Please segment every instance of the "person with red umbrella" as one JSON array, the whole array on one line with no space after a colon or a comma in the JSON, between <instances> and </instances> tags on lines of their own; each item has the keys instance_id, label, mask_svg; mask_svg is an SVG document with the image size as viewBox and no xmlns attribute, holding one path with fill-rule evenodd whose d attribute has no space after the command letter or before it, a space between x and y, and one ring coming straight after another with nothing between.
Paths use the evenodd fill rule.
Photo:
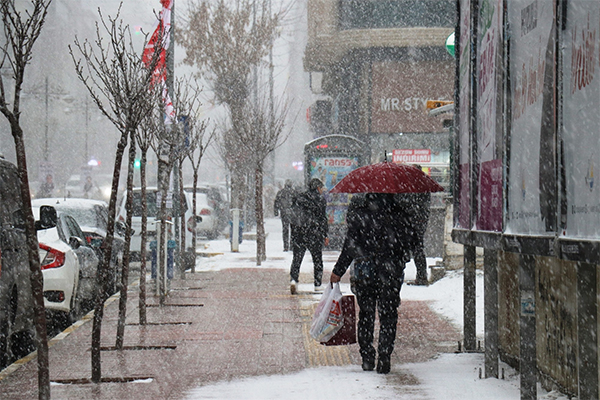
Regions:
<instances>
[{"instance_id":1,"label":"person with red umbrella","mask_svg":"<svg viewBox=\"0 0 600 400\"><path fill-rule=\"evenodd\" d=\"M401 287L404 281L404 273L405 263L410 260L410 253L414 240L414 234L409 225L407 216L395 201L393 194L378 194L368 193L364 195L357 195L352 198L346 218L348 229L340 255L329 278L331 283L339 282L354 260L354 270L351 278L359 307L359 317L357 334L363 370L372 371L375 367L375 359L378 354L377 373L388 374L391 368L390 359L394 347ZM375 316L376 310L379 315L380 327L377 353L373 347Z\"/></svg>"},{"instance_id":2,"label":"person with red umbrella","mask_svg":"<svg viewBox=\"0 0 600 400\"><path fill-rule=\"evenodd\" d=\"M377 373L388 374L391 369L391 357L394 347L400 300L400 292L404 279L405 264L409 261L411 252L416 246L418 238L406 209L402 207L395 197L395 193L417 193L439 191L444 189L419 169L409 165L384 162L356 169L341 180L330 192L335 193L364 193L353 196L346 217L347 231L342 250L330 277L331 284L339 282L354 260L354 270L351 279L359 307L358 338L363 370L368 371L375 369L375 360L377 355ZM373 346L375 317L377 311L380 323L379 339L377 352Z\"/></svg>"}]
</instances>

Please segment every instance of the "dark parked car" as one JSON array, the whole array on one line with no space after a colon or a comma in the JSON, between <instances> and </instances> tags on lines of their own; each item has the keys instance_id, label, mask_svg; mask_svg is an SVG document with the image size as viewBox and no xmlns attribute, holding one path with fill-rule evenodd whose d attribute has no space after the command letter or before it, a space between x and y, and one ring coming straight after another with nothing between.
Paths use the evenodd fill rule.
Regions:
<instances>
[{"instance_id":1,"label":"dark parked car","mask_svg":"<svg viewBox=\"0 0 600 400\"><path fill-rule=\"evenodd\" d=\"M25 224L20 192L20 183L16 166L0 157L0 370L16 358L29 352L33 344L32 339L34 334L32 296L30 281L30 272L25 232Z\"/></svg>"}]
</instances>

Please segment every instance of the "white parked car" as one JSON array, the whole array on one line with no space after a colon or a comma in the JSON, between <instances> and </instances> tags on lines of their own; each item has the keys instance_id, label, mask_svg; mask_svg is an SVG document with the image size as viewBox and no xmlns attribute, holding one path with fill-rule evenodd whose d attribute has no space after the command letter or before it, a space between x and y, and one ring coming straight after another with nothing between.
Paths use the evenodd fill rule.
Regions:
<instances>
[{"instance_id":1,"label":"white parked car","mask_svg":"<svg viewBox=\"0 0 600 400\"><path fill-rule=\"evenodd\" d=\"M229 213L227 201L223 197L218 187L201 185L196 188L196 215L202 217L202 221L196 226L197 235L204 236L210 240L218 238L226 227L229 220ZM192 223L193 187L187 185L184 189L187 203L186 219L188 226L188 231L192 232Z\"/></svg>"},{"instance_id":2,"label":"white parked car","mask_svg":"<svg viewBox=\"0 0 600 400\"><path fill-rule=\"evenodd\" d=\"M142 215L141 188L137 187L133 189L133 205L132 224L133 234L131 238L130 250L134 258L141 251ZM147 227L147 238L148 242L146 251L149 250L149 243L156 240L156 219L160 206L158 203L159 196L157 196L158 191L156 187L149 187L146 189L147 209L147 214L148 218ZM125 192L122 197L117 217L119 223L126 223L126 209L127 193ZM167 205L169 214L173 214L173 207L178 208L171 199L167 199ZM168 224L168 232L167 237L170 238L173 236L174 228L172 224ZM185 202L181 206L186 207Z\"/></svg>"},{"instance_id":3,"label":"white parked car","mask_svg":"<svg viewBox=\"0 0 600 400\"><path fill-rule=\"evenodd\" d=\"M33 207L39 207L43 205L49 205L54 207L59 215L64 214L69 215L75 219L79 225L84 236L86 244L90 246L96 253L99 259L102 260L103 254L101 246L107 234L108 212L108 204L101 200L74 198L47 198L43 199L34 199L31 203ZM110 295L114 293L120 288L120 278L122 269L124 244L123 231L123 224L117 223L115 229L112 247L109 276Z\"/></svg>"},{"instance_id":4,"label":"white parked car","mask_svg":"<svg viewBox=\"0 0 600 400\"><path fill-rule=\"evenodd\" d=\"M207 194L203 193L196 193L196 215L202 218L196 218L195 226L197 237L205 236L209 239L213 239L217 237L219 233L217 223L217 217L214 209L209 204ZM193 192L191 191L184 191L188 207L185 214L186 226L189 233L192 233L194 228L194 220L192 216L193 206ZM186 237L186 242L188 242L187 237L192 235L188 234ZM191 247L191 242L188 243Z\"/></svg>"},{"instance_id":5,"label":"white parked car","mask_svg":"<svg viewBox=\"0 0 600 400\"><path fill-rule=\"evenodd\" d=\"M39 207L32 207L36 222L40 260L44 281L43 289L45 307L48 313L62 324L70 324L80 316L82 308L91 303L95 296L95 281L99 259L92 248L86 244L84 235L74 218L65 214L58 216L55 209L51 206L44 205Z\"/></svg>"}]
</instances>

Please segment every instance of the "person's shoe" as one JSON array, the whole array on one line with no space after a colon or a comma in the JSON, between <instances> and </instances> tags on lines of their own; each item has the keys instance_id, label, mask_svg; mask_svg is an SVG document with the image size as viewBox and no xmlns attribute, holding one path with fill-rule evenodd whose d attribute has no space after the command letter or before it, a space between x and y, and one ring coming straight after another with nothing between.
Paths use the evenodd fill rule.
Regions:
<instances>
[{"instance_id":1,"label":"person's shoe","mask_svg":"<svg viewBox=\"0 0 600 400\"><path fill-rule=\"evenodd\" d=\"M373 371L375 367L375 361L373 360L363 360L362 365L363 372L364 371Z\"/></svg>"},{"instance_id":2,"label":"person's shoe","mask_svg":"<svg viewBox=\"0 0 600 400\"><path fill-rule=\"evenodd\" d=\"M414 285L423 286L428 286L429 284L428 280L426 279L416 279L414 283Z\"/></svg>"},{"instance_id":3,"label":"person's shoe","mask_svg":"<svg viewBox=\"0 0 600 400\"><path fill-rule=\"evenodd\" d=\"M291 280L290 285L290 291L292 295L296 294L297 292L297 282L293 280Z\"/></svg>"},{"instance_id":4,"label":"person's shoe","mask_svg":"<svg viewBox=\"0 0 600 400\"><path fill-rule=\"evenodd\" d=\"M380 357L378 361L377 368L377 373L382 374L387 374L389 373L391 369L390 360L388 357Z\"/></svg>"},{"instance_id":5,"label":"person's shoe","mask_svg":"<svg viewBox=\"0 0 600 400\"><path fill-rule=\"evenodd\" d=\"M324 291L324 285L320 284L322 285L315 285L314 287L314 291L316 292L320 292Z\"/></svg>"}]
</instances>

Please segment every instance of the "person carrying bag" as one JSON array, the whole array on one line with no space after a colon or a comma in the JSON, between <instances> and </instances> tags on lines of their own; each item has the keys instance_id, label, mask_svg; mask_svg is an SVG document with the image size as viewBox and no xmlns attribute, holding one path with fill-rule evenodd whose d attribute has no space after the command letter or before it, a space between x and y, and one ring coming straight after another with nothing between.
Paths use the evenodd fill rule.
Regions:
<instances>
[{"instance_id":1,"label":"person carrying bag","mask_svg":"<svg viewBox=\"0 0 600 400\"><path fill-rule=\"evenodd\" d=\"M316 308L311 326L310 333L312 338L320 342L326 342L338 332L342 328L344 321L341 305L342 295L339 283L327 285L320 301Z\"/></svg>"},{"instance_id":2,"label":"person carrying bag","mask_svg":"<svg viewBox=\"0 0 600 400\"><path fill-rule=\"evenodd\" d=\"M336 285L354 260L351 282L359 306L358 337L363 370L368 371L375 369L375 361L377 356L377 373L388 374L391 368L391 357L394 347L400 300L400 290L404 280L404 265L410 258L409 253L414 241L414 232L410 230L407 220L407 216L395 201L393 194L380 194L368 193L364 195L355 195L351 200L346 219L348 228L342 250L330 277L330 282ZM373 346L376 312L379 316L380 326L377 351Z\"/></svg>"}]
</instances>

